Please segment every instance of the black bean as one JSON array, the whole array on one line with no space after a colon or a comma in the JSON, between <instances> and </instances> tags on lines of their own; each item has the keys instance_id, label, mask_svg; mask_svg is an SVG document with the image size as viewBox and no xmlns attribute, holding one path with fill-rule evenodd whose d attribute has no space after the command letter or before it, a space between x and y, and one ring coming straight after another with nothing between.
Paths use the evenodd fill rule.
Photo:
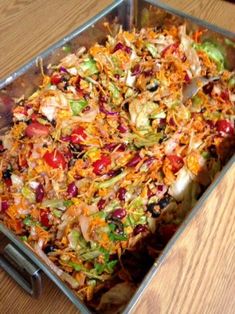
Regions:
<instances>
[{"instance_id":1,"label":"black bean","mask_svg":"<svg viewBox=\"0 0 235 314\"><path fill-rule=\"evenodd\" d=\"M11 176L12 173L10 169L5 169L7 170L3 171L3 175L2 173L3 177L3 179L10 179L11 177Z\"/></svg>"},{"instance_id":2,"label":"black bean","mask_svg":"<svg viewBox=\"0 0 235 314\"><path fill-rule=\"evenodd\" d=\"M119 234L123 234L124 232L124 228L123 224L120 219L112 217L112 213L110 213L106 219L108 223L115 225L115 233Z\"/></svg>"},{"instance_id":3,"label":"black bean","mask_svg":"<svg viewBox=\"0 0 235 314\"><path fill-rule=\"evenodd\" d=\"M157 82L152 83L148 84L147 88L150 92L154 92L158 89L159 85Z\"/></svg>"},{"instance_id":4,"label":"black bean","mask_svg":"<svg viewBox=\"0 0 235 314\"><path fill-rule=\"evenodd\" d=\"M44 250L45 254L51 253L51 252L55 251L56 247L52 245L47 245Z\"/></svg>"},{"instance_id":5,"label":"black bean","mask_svg":"<svg viewBox=\"0 0 235 314\"><path fill-rule=\"evenodd\" d=\"M203 92L206 94L211 95L214 85L213 82L209 82L208 84L203 87Z\"/></svg>"},{"instance_id":6,"label":"black bean","mask_svg":"<svg viewBox=\"0 0 235 314\"><path fill-rule=\"evenodd\" d=\"M156 218L160 216L160 214L161 214L159 205L156 203L151 203L147 205L147 211L149 211L152 215L153 218Z\"/></svg>"},{"instance_id":7,"label":"black bean","mask_svg":"<svg viewBox=\"0 0 235 314\"><path fill-rule=\"evenodd\" d=\"M165 133L162 138L159 139L159 144L160 144L168 139L167 135Z\"/></svg>"},{"instance_id":8,"label":"black bean","mask_svg":"<svg viewBox=\"0 0 235 314\"><path fill-rule=\"evenodd\" d=\"M208 147L208 150L211 156L212 157L217 158L218 155L217 154L216 146L214 145L212 145Z\"/></svg>"},{"instance_id":9,"label":"black bean","mask_svg":"<svg viewBox=\"0 0 235 314\"><path fill-rule=\"evenodd\" d=\"M171 196L167 195L166 196L159 200L158 203L157 203L160 208L161 209L165 208L169 203L171 198L169 197Z\"/></svg>"}]
</instances>

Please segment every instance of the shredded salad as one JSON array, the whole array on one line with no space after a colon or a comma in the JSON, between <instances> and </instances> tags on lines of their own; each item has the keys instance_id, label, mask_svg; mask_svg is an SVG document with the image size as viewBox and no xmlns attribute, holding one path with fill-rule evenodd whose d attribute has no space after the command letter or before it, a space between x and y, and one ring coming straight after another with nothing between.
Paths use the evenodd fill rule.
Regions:
<instances>
[{"instance_id":1,"label":"shredded salad","mask_svg":"<svg viewBox=\"0 0 235 314\"><path fill-rule=\"evenodd\" d=\"M0 147L0 220L12 230L44 260L58 276L70 286L79 297L91 307L103 313L112 309L112 313L127 302L144 276L190 210L234 151L235 138L234 131L235 73L225 69L223 52L212 42L201 42L201 31L187 35L185 25L160 29L148 28L128 32L121 29L115 37L109 36L104 45L96 44L87 50L83 47L74 53L70 53L57 64L48 66L47 74L43 73L43 82L31 96L18 98L13 111L14 121L10 130L1 138ZM183 103L183 87L191 82L194 77L218 77L217 81L207 83L195 96Z\"/></svg>"}]
</instances>

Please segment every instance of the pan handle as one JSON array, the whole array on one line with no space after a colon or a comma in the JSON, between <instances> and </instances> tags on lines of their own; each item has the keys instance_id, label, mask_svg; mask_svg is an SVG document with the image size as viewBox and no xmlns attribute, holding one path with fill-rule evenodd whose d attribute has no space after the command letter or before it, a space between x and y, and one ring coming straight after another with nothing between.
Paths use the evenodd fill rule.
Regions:
<instances>
[{"instance_id":1,"label":"pan handle","mask_svg":"<svg viewBox=\"0 0 235 314\"><path fill-rule=\"evenodd\" d=\"M12 244L10 243L6 245L3 251L3 254L0 255L0 267L6 271L12 278L14 280L28 293L35 298L39 298L42 292L42 282L41 278L40 269L31 261L20 251Z\"/></svg>"}]
</instances>

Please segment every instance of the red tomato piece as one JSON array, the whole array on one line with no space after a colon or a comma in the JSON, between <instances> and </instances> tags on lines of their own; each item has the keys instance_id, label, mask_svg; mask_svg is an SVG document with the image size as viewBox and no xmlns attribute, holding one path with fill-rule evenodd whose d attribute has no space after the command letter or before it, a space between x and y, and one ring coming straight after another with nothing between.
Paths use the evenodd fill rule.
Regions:
<instances>
[{"instance_id":1,"label":"red tomato piece","mask_svg":"<svg viewBox=\"0 0 235 314\"><path fill-rule=\"evenodd\" d=\"M47 125L40 124L39 122L33 122L27 126L25 132L25 134L29 137L34 137L47 136L49 133L50 127Z\"/></svg>"},{"instance_id":2,"label":"red tomato piece","mask_svg":"<svg viewBox=\"0 0 235 314\"><path fill-rule=\"evenodd\" d=\"M62 80L61 76L60 75L55 73L55 74L52 75L51 80L51 84L55 85L59 84Z\"/></svg>"},{"instance_id":3,"label":"red tomato piece","mask_svg":"<svg viewBox=\"0 0 235 314\"><path fill-rule=\"evenodd\" d=\"M168 155L167 157L170 162L172 166L172 171L175 173L179 171L183 166L184 165L184 161L183 161L182 157L181 157L177 155Z\"/></svg>"},{"instance_id":4,"label":"red tomato piece","mask_svg":"<svg viewBox=\"0 0 235 314\"><path fill-rule=\"evenodd\" d=\"M111 160L109 156L103 155L100 159L95 161L92 165L93 165L93 171L96 175L100 175L104 173L107 168L111 163Z\"/></svg>"},{"instance_id":5,"label":"red tomato piece","mask_svg":"<svg viewBox=\"0 0 235 314\"><path fill-rule=\"evenodd\" d=\"M74 144L79 144L84 141L87 137L86 132L85 134L85 129L82 127L80 126L73 130L73 131L71 135L71 142Z\"/></svg>"},{"instance_id":6,"label":"red tomato piece","mask_svg":"<svg viewBox=\"0 0 235 314\"><path fill-rule=\"evenodd\" d=\"M234 127L230 121L224 120L220 120L216 122L216 128L220 135L225 136L226 134L229 135L234 135Z\"/></svg>"},{"instance_id":7,"label":"red tomato piece","mask_svg":"<svg viewBox=\"0 0 235 314\"><path fill-rule=\"evenodd\" d=\"M42 209L40 212L40 221L43 226L48 227L51 225L49 218L49 211L45 209Z\"/></svg>"},{"instance_id":8,"label":"red tomato piece","mask_svg":"<svg viewBox=\"0 0 235 314\"><path fill-rule=\"evenodd\" d=\"M50 152L48 151L44 154L43 158L48 165L53 168L60 168L65 169L66 165L66 161L63 154L59 151L58 150L54 150Z\"/></svg>"}]
</instances>

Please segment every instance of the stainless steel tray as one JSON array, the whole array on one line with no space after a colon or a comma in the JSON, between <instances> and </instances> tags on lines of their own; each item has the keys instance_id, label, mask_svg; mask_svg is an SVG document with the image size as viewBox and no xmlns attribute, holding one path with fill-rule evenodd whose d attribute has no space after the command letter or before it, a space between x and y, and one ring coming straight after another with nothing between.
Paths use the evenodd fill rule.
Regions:
<instances>
[{"instance_id":1,"label":"stainless steel tray","mask_svg":"<svg viewBox=\"0 0 235 314\"><path fill-rule=\"evenodd\" d=\"M100 42L104 41L109 30L104 26L104 22L109 22L111 30L114 34L121 24L124 29L129 29L133 26L139 28L143 26L151 26L164 25L164 20L173 17L175 23L186 23L189 29L204 28L208 29L206 36L224 45L224 50L228 57L228 62L227 66L231 69L235 70L235 50L231 45L227 46L225 38L235 39L235 34L178 11L154 0L118 0L86 23L62 39L22 67L4 79L0 81L0 89L13 97L19 97L24 94L26 96L33 92L40 80L40 70L39 63L46 65L58 62L65 54L64 47L69 45L73 51L82 46L88 47L95 42ZM16 236L0 222L0 232L4 234L11 242L4 250L4 254L0 255L0 267L4 268L29 294L35 297L39 296L42 289L40 275L41 270L54 282L82 313L91 313L89 309L81 302L75 294L37 255ZM165 248L162 254L151 268L136 292L122 313L130 313L155 274L163 262L177 239L200 209L205 201L227 172L235 161L235 154L223 169L217 179L213 182L200 199Z\"/></svg>"}]
</instances>

